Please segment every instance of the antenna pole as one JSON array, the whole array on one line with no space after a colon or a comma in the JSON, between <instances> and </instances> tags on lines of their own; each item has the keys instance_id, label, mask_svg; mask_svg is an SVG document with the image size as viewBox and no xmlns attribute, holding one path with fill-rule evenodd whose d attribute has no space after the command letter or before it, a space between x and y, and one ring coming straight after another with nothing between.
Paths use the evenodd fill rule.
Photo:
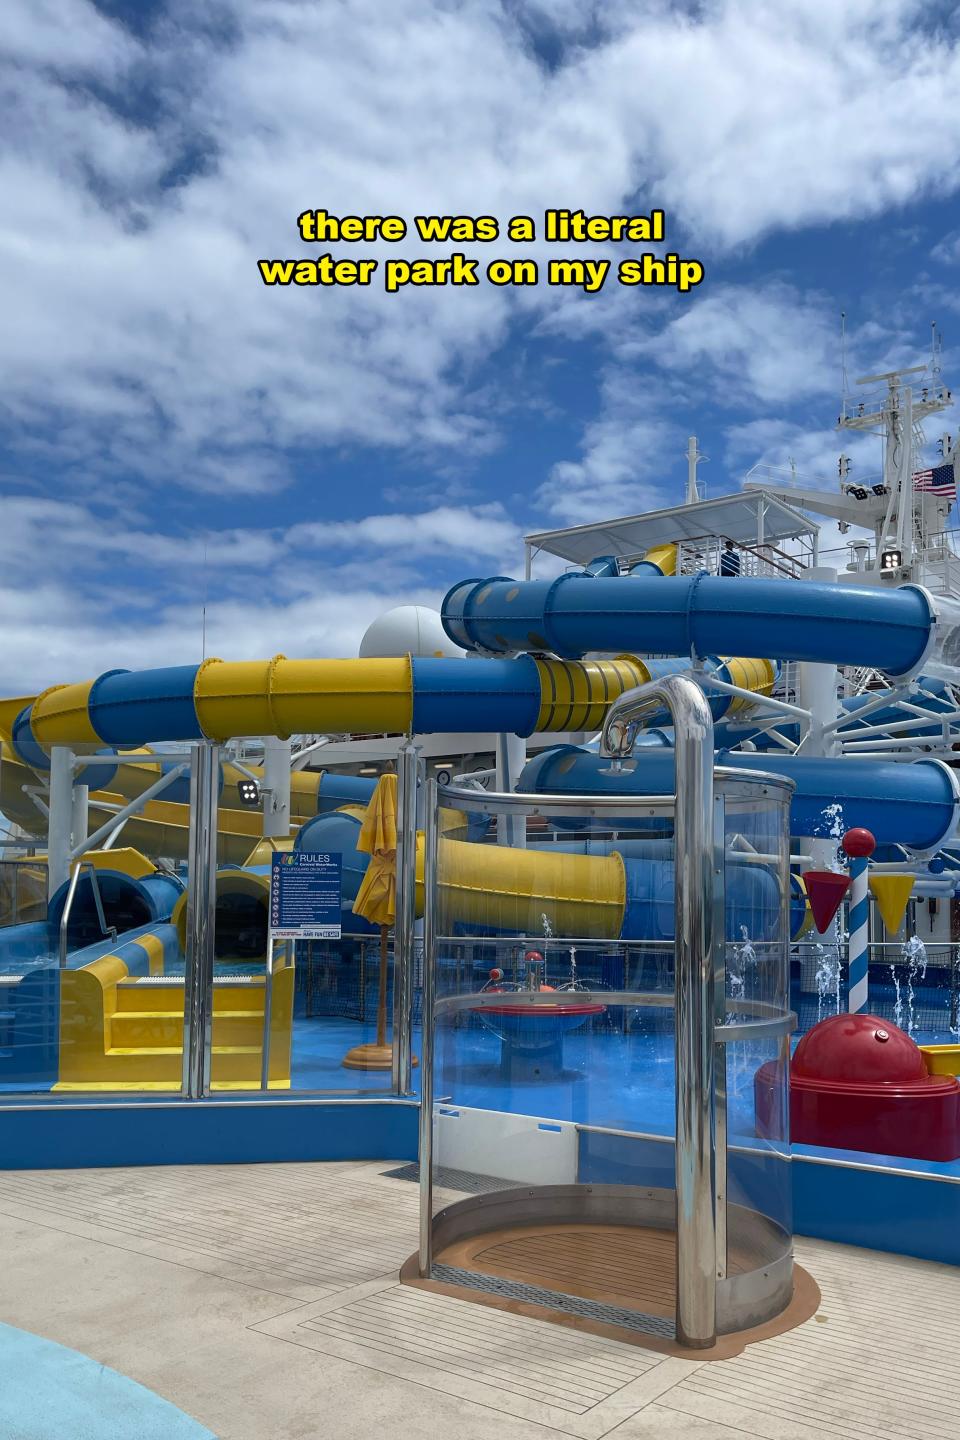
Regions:
<instances>
[{"instance_id":1,"label":"antenna pole","mask_svg":"<svg viewBox=\"0 0 960 1440\"><path fill-rule=\"evenodd\" d=\"M698 451L697 437L691 435L688 439L687 457L688 471L686 495L685 504L697 504L701 498L698 488L697 479L697 467L700 462L707 458Z\"/></svg>"}]
</instances>

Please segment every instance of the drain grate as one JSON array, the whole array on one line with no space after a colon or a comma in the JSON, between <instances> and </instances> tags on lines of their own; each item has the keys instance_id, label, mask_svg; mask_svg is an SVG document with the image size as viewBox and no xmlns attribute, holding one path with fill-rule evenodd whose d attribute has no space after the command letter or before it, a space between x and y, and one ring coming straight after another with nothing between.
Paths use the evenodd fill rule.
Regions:
<instances>
[{"instance_id":1,"label":"drain grate","mask_svg":"<svg viewBox=\"0 0 960 1440\"><path fill-rule=\"evenodd\" d=\"M523 1301L590 1320L671 1340L675 1338L674 1320L660 1316L629 1310L519 1282L436 1263L431 1270L431 1279L505 1298Z\"/></svg>"},{"instance_id":2,"label":"drain grate","mask_svg":"<svg viewBox=\"0 0 960 1440\"><path fill-rule=\"evenodd\" d=\"M497 1177L488 1176L453 1168L437 1167L434 1172L434 1185L440 1188L463 1193L480 1195L493 1192L526 1188L522 1184ZM419 1165L415 1162L380 1173L386 1177L419 1183L420 1174Z\"/></svg>"}]
</instances>

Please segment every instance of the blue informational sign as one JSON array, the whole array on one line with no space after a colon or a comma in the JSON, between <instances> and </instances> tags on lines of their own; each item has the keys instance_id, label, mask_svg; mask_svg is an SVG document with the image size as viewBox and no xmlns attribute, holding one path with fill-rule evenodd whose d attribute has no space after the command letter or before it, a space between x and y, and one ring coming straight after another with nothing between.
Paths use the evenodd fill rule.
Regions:
<instances>
[{"instance_id":1,"label":"blue informational sign","mask_svg":"<svg viewBox=\"0 0 960 1440\"><path fill-rule=\"evenodd\" d=\"M270 929L274 939L339 939L341 935L341 881L342 859L340 853L311 853L292 852L274 855L271 874Z\"/></svg>"}]
</instances>

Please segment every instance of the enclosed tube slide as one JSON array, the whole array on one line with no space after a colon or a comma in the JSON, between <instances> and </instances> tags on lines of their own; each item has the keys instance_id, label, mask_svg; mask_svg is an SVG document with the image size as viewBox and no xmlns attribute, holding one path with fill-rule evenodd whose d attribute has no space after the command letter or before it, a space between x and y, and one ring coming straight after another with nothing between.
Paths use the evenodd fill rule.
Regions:
<instances>
[{"instance_id":1,"label":"enclosed tube slide","mask_svg":"<svg viewBox=\"0 0 960 1440\"><path fill-rule=\"evenodd\" d=\"M955 773L939 760L920 760L912 763L872 760L824 758L720 751L716 756L717 766L782 775L794 781L796 787L791 802L791 834L815 837L838 836L852 824L869 828L880 843L897 843L919 851L935 850L956 832L960 811L960 791ZM527 793L644 795L669 793L674 783L673 753L648 747L616 767L611 760L573 746L559 746L530 760L521 774L517 789Z\"/></svg>"},{"instance_id":2,"label":"enclosed tube slide","mask_svg":"<svg viewBox=\"0 0 960 1440\"><path fill-rule=\"evenodd\" d=\"M121 933L151 924L170 920L177 901L183 896L184 886L178 878L158 872L137 878L117 870L98 868L96 877L107 925ZM83 872L78 882L68 924L68 944L72 949L103 939L90 876ZM56 940L70 885L65 882L49 901L48 922L50 934Z\"/></svg>"},{"instance_id":3,"label":"enclosed tube slide","mask_svg":"<svg viewBox=\"0 0 960 1440\"><path fill-rule=\"evenodd\" d=\"M529 735L537 731L599 730L610 704L626 690L657 676L689 669L690 660L645 661L629 656L613 660L569 661L524 655L513 659L486 660L425 658L334 660L288 660L282 656L266 662L226 662L208 659L203 664L137 672L110 671L93 681L52 687L20 711L12 727L13 749L28 765L40 746L138 746L148 742L321 732L430 733L475 730ZM768 661L725 662L736 683L766 691L772 683L773 671Z\"/></svg>"},{"instance_id":4,"label":"enclosed tube slide","mask_svg":"<svg viewBox=\"0 0 960 1440\"><path fill-rule=\"evenodd\" d=\"M27 763L36 746L133 746L160 741L317 731L419 733L485 730L527 735L536 731L600 729L610 704L626 690L665 672L689 667L691 653L704 658L734 649L816 662L868 665L895 677L919 672L932 645L936 619L932 600L917 586L887 589L739 578L632 575L616 579L574 574L553 581L471 580L454 587L443 602L443 627L455 643L493 656L523 650L545 650L567 658L404 659L223 661L139 672L109 671L94 681L53 687L21 708L13 725L15 750ZM848 822L870 823L879 837L923 849L936 847L955 827L956 797L950 771L930 760L907 767L763 756L754 765L798 779L798 833L822 834L823 808L843 795ZM773 681L769 661L729 661L726 676L763 694ZM620 773L612 785L645 793L671 787L645 766L656 750L638 757L633 782ZM665 661L579 659L600 644L607 651L638 648L679 657ZM603 788L601 767L594 758L589 782ZM752 768L749 756L726 756L733 765Z\"/></svg>"},{"instance_id":5,"label":"enclosed tube slide","mask_svg":"<svg viewBox=\"0 0 960 1440\"><path fill-rule=\"evenodd\" d=\"M545 913L555 934L602 939L673 939L674 929L674 867L671 847L658 841L592 842L520 850L443 838L439 847L438 876L443 912L465 933L541 933ZM726 886L727 937L737 939L745 923L755 938L765 939L776 933L780 912L780 892L776 875L760 864L728 862ZM355 848L363 813L350 810L319 816L302 828L295 847L300 851L341 853L345 907L353 902L370 858ZM423 834L417 836L417 913L423 913ZM228 871L222 876L225 890L232 884ZM350 929L367 929L352 918ZM795 916L797 925L803 920L803 906Z\"/></svg>"},{"instance_id":6,"label":"enclosed tube slide","mask_svg":"<svg viewBox=\"0 0 960 1440\"><path fill-rule=\"evenodd\" d=\"M638 574L612 579L570 574L551 580L518 582L503 577L462 581L444 597L441 620L449 638L464 649L499 654L540 649L572 659L598 648L667 654L707 656L730 651L804 661L869 666L894 678L915 673L930 649L936 618L933 601L920 586L891 588L710 576L668 577Z\"/></svg>"}]
</instances>

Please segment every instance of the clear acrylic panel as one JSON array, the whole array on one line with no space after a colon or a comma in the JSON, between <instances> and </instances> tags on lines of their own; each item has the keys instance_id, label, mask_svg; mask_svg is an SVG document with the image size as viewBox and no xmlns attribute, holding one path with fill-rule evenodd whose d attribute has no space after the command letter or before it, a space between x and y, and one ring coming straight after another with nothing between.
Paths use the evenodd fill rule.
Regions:
<instances>
[{"instance_id":1,"label":"clear acrylic panel","mask_svg":"<svg viewBox=\"0 0 960 1440\"><path fill-rule=\"evenodd\" d=\"M432 1068L432 1273L474 1286L583 1310L670 1330L674 1306L675 1112L675 841L673 796L627 799L493 796L441 789L436 835L431 941L426 959L433 964ZM789 911L788 785L718 775L714 848L720 874L715 901L719 1305L739 1315L756 1302L734 1277L789 1257L790 1234L786 1081ZM757 1088L763 1088L762 1126L758 1123Z\"/></svg>"},{"instance_id":2,"label":"clear acrylic panel","mask_svg":"<svg viewBox=\"0 0 960 1440\"><path fill-rule=\"evenodd\" d=\"M46 749L29 741L29 757L5 745L0 770L0 809L17 836L0 847L0 1093L137 1095L181 1093L185 1016L191 992L187 970L192 747L164 744L118 754L80 739ZM248 777L264 778L256 757L239 761L226 746L216 756L214 835L216 870L205 928L213 938L211 1018L196 1044L210 1051L203 1091L227 1094L389 1091L393 1085L393 937L353 914L352 903L366 858L355 851L363 807L317 816L300 811L297 839L265 839L263 802L244 805L238 787ZM332 850L343 856L342 940L269 943L270 862L301 839L306 849ZM350 1057L382 1036L387 1040L387 1061L354 1069ZM316 792L300 786L301 803L317 805Z\"/></svg>"},{"instance_id":3,"label":"clear acrylic panel","mask_svg":"<svg viewBox=\"0 0 960 1440\"><path fill-rule=\"evenodd\" d=\"M742 1262L736 1246L746 1240L746 1254L761 1252L773 1259L789 1252L792 1230L789 1130L789 1032L791 1028L789 979L790 891L783 878L789 875L789 796L777 785L753 786L743 794L738 780L719 784L717 802L723 813L725 922L725 1001L722 1022L729 1034L718 1050L718 1119L727 1136L728 1273L734 1273ZM750 1225L762 1233L749 1234Z\"/></svg>"}]
</instances>

